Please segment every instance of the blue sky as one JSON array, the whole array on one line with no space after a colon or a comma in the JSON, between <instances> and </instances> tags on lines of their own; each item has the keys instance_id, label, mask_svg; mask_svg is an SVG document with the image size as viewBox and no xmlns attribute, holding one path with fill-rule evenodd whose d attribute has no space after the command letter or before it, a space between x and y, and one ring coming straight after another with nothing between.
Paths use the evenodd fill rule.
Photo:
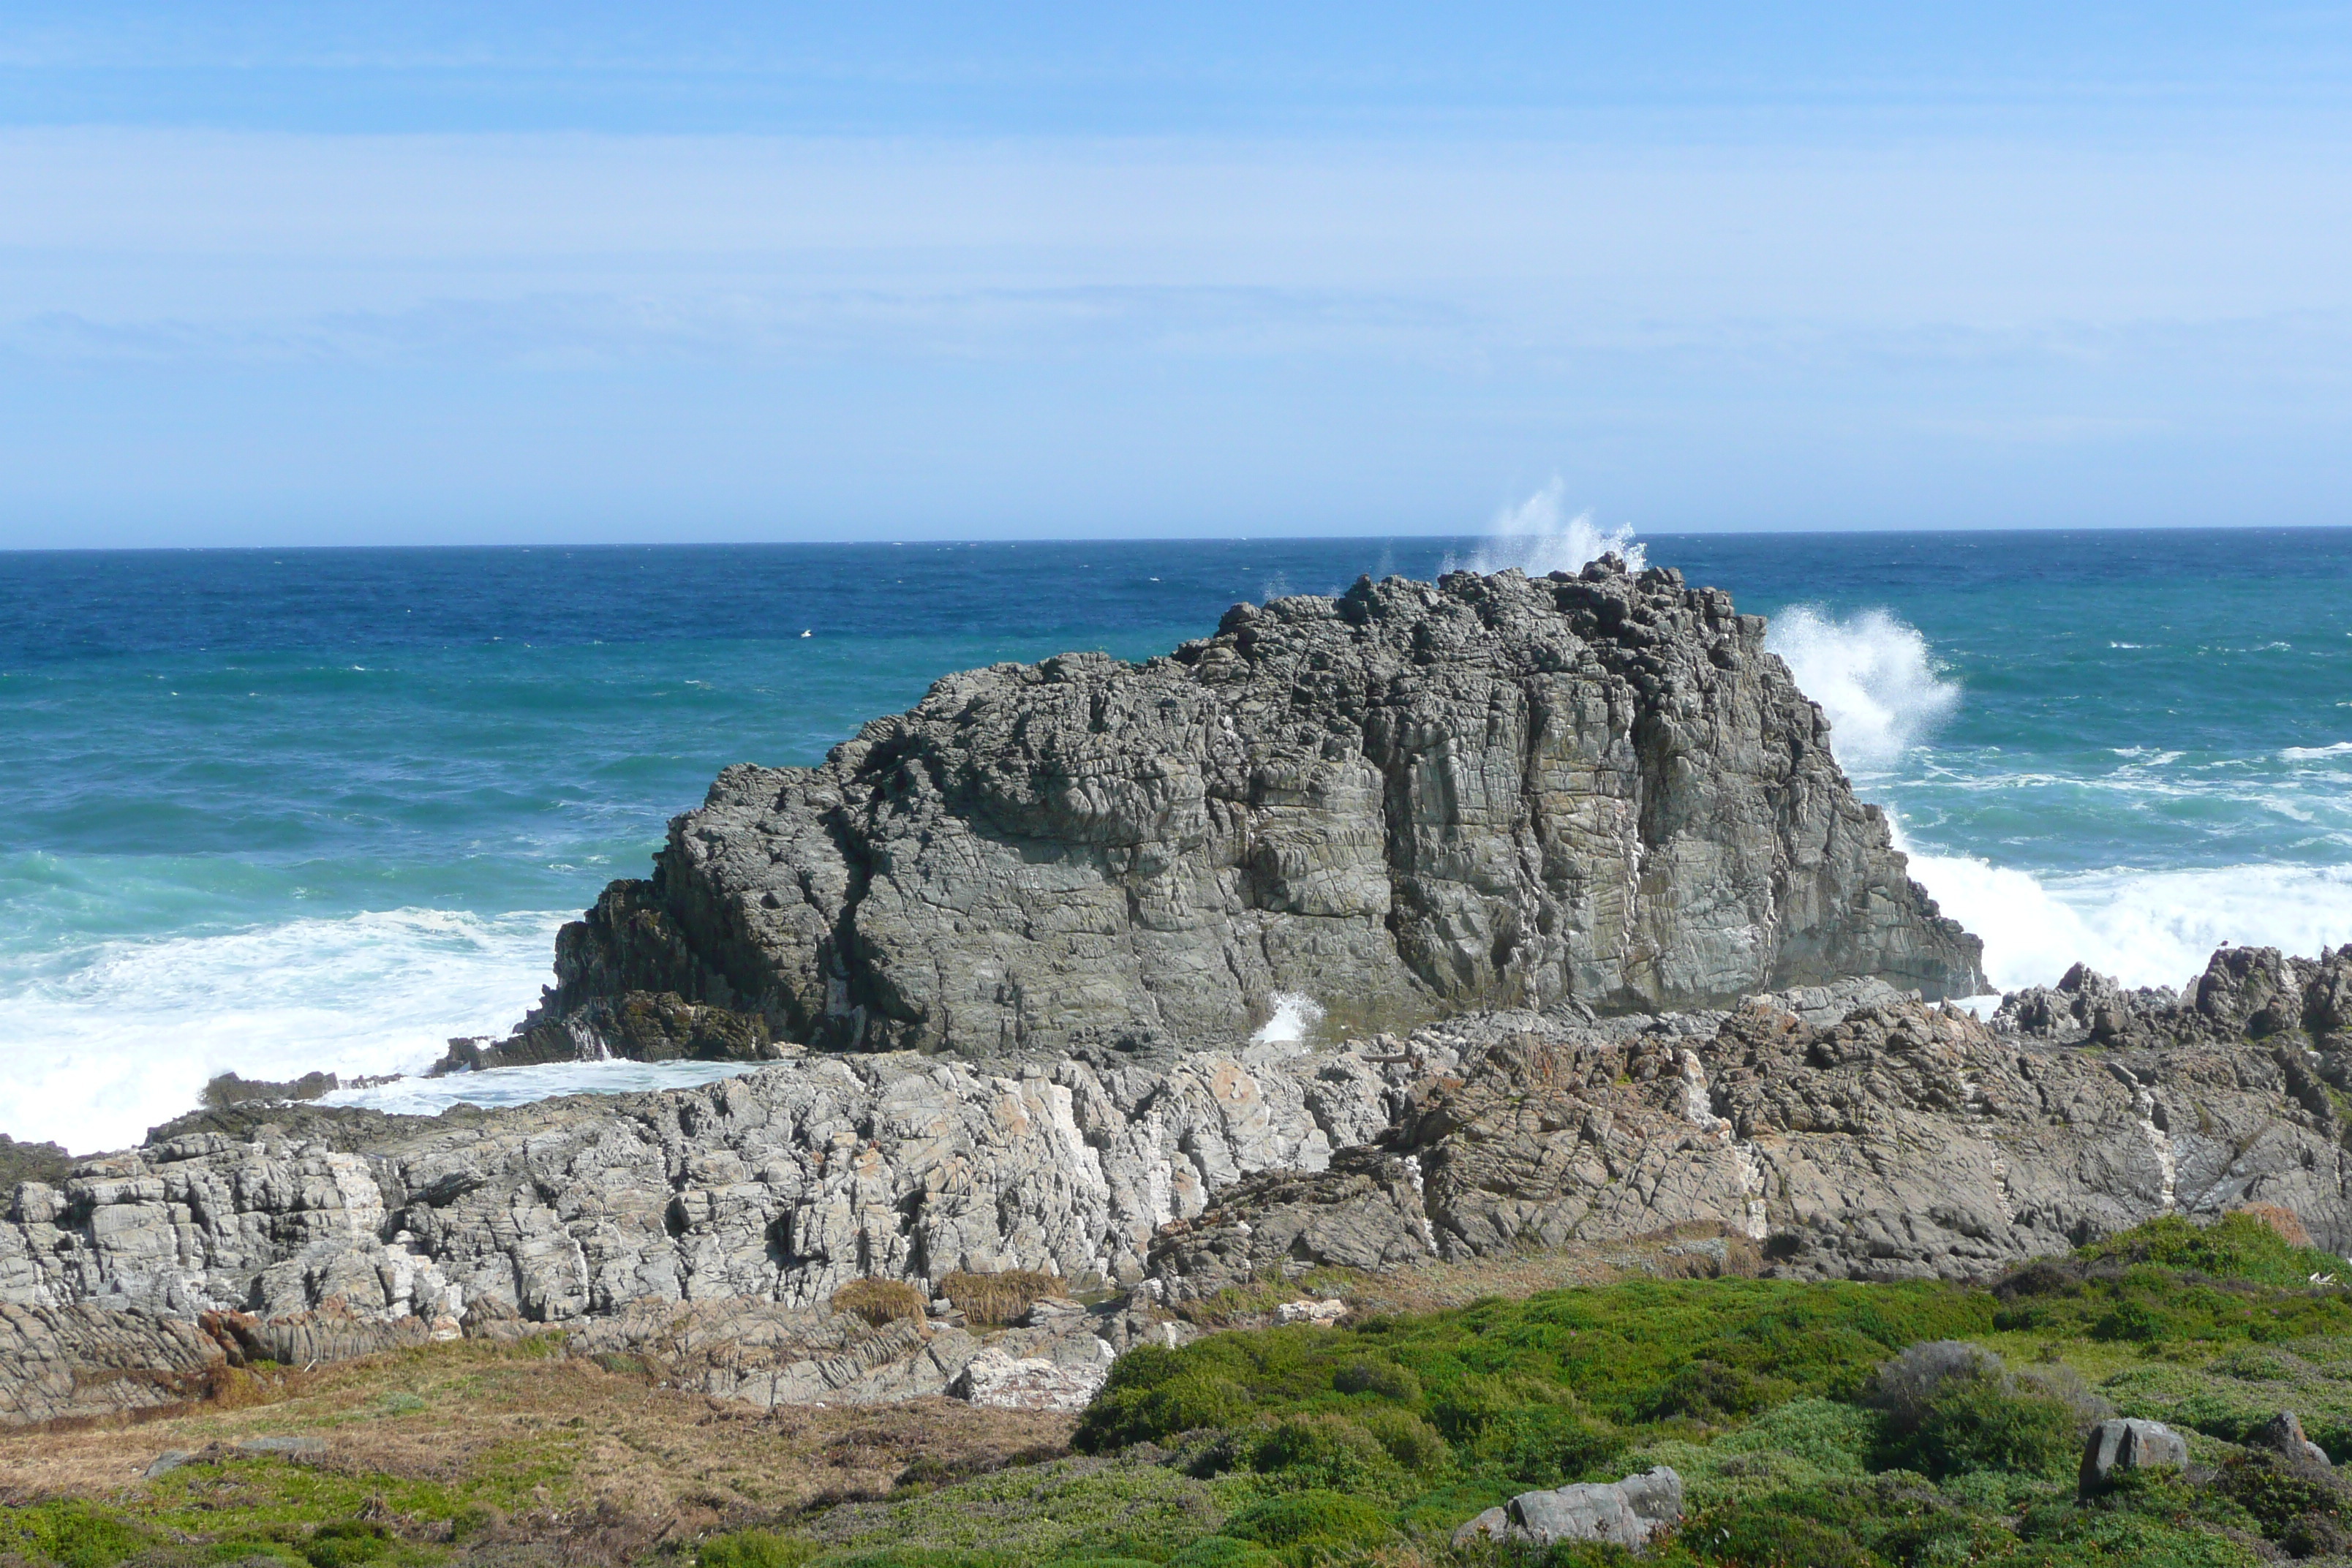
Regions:
<instances>
[{"instance_id":1,"label":"blue sky","mask_svg":"<svg viewBox=\"0 0 2352 1568\"><path fill-rule=\"evenodd\" d=\"M2352 5L2029 6L1172 7L1156 18L1104 8L0 4L0 546L1466 531L1559 477L1569 504L1639 529L2352 523Z\"/></svg>"}]
</instances>

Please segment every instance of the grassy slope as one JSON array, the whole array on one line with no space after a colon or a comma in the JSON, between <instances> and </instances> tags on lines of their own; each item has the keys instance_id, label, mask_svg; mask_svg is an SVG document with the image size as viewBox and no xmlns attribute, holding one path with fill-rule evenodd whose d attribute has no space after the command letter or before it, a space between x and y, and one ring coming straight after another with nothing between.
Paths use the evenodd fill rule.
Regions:
<instances>
[{"instance_id":1,"label":"grassy slope","mask_svg":"<svg viewBox=\"0 0 2352 1568\"><path fill-rule=\"evenodd\" d=\"M2352 1296L2308 1279L2344 1262L2291 1247L2254 1220L2234 1217L2210 1230L2159 1221L2000 1294L1948 1286L1642 1279L1326 1329L1247 1330L1127 1357L1074 1435L1078 1455L960 1476L1049 1449L1067 1424L960 1409L749 1416L576 1363L453 1345L340 1372L278 1404L138 1429L0 1441L0 1467L24 1495L68 1494L0 1516L0 1554L96 1568L125 1560L221 1561L259 1552L313 1564L698 1556L710 1568L782 1568L800 1563L1001 1565L1121 1559L1187 1568L1464 1562L1445 1544L1455 1524L1520 1490L1670 1463L1685 1477L1693 1515L1675 1544L1650 1560L1673 1564L2247 1563L2272 1540L2307 1552L2329 1545L2336 1501L2240 1463L2213 1486L2144 1486L2090 1508L2072 1500L2078 1430L2106 1404L2188 1429L2200 1464L2230 1461L2233 1444L2284 1407L2339 1458L2352 1457ZM1871 1402L1873 1370L1906 1344L1968 1339L1999 1352L2016 1376L1955 1384L1906 1424ZM241 1458L193 1466L154 1483L123 1483L126 1457L256 1431L317 1430L338 1445L323 1468ZM36 1476L35 1455L78 1443L121 1468Z\"/></svg>"}]
</instances>

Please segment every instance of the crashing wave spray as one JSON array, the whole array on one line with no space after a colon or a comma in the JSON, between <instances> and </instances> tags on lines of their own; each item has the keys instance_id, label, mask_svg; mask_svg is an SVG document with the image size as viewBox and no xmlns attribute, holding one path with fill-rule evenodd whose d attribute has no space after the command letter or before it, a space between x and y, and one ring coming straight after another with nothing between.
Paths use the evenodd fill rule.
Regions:
<instances>
[{"instance_id":1,"label":"crashing wave spray","mask_svg":"<svg viewBox=\"0 0 2352 1568\"><path fill-rule=\"evenodd\" d=\"M2042 879L1972 857L1912 853L1909 869L1948 914L1984 938L1987 975L2000 989L2054 983L2076 959L2129 985L2182 986L2203 970L2213 950L2224 942L2274 946L2292 953L2315 954L2352 931L2352 868L2243 865L2184 871L2111 871Z\"/></svg>"},{"instance_id":2,"label":"crashing wave spray","mask_svg":"<svg viewBox=\"0 0 2352 1568\"><path fill-rule=\"evenodd\" d=\"M1822 708L1832 722L1832 746L1842 764L1858 773L1888 768L1952 714L1961 696L1959 684L1941 678L1926 639L1919 632L1882 610L1871 609L1842 621L1801 605L1772 618L1766 647L1787 662L1801 690Z\"/></svg>"},{"instance_id":3,"label":"crashing wave spray","mask_svg":"<svg viewBox=\"0 0 2352 1568\"><path fill-rule=\"evenodd\" d=\"M1272 1016L1250 1037L1255 1044L1291 1044L1302 1041L1325 1016L1325 1009L1310 996L1300 993L1276 992L1268 998Z\"/></svg>"},{"instance_id":4,"label":"crashing wave spray","mask_svg":"<svg viewBox=\"0 0 2352 1568\"><path fill-rule=\"evenodd\" d=\"M1558 571L1574 573L1606 552L1617 554L1633 570L1641 571L1646 563L1644 547L1635 542L1630 525L1605 529L1596 526L1589 510L1571 517L1563 517L1564 482L1558 477L1517 506L1505 508L1496 515L1487 538L1467 562L1467 569L1486 574L1515 567L1532 578ZM1454 571L1459 564L1449 553L1441 569Z\"/></svg>"},{"instance_id":5,"label":"crashing wave spray","mask_svg":"<svg viewBox=\"0 0 2352 1568\"><path fill-rule=\"evenodd\" d=\"M219 1070L279 1079L318 1068L350 1077L423 1068L457 1036L503 1032L548 972L548 951L569 910L487 915L417 908L332 918L310 918L225 932L108 942L80 955L73 968L12 986L0 973L0 1106L8 1107L5 1130L16 1136L57 1140L77 1152L128 1146L155 1124L193 1107L205 1080Z\"/></svg>"}]
</instances>

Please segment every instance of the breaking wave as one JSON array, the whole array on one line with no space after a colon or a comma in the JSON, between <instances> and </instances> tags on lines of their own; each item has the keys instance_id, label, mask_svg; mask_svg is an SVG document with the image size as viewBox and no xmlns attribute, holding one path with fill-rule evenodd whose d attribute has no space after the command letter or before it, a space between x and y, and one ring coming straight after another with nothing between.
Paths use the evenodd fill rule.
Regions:
<instances>
[{"instance_id":1,"label":"breaking wave","mask_svg":"<svg viewBox=\"0 0 2352 1568\"><path fill-rule=\"evenodd\" d=\"M518 1105L565 1095L617 1093L692 1087L759 1070L765 1063L692 1061L645 1062L614 1059L602 1061L554 1063L484 1070L439 1078L403 1078L391 1083L341 1090L322 1097L320 1104L362 1107L397 1114L434 1115L459 1104L493 1108Z\"/></svg>"},{"instance_id":2,"label":"breaking wave","mask_svg":"<svg viewBox=\"0 0 2352 1568\"><path fill-rule=\"evenodd\" d=\"M2305 956L2352 940L2352 867L2252 865L2176 871L2119 870L2043 879L1971 857L1913 853L1910 874L1936 898L1943 911L1985 940L1985 970L2000 990L2054 983L2077 959L2131 985L2179 986L2200 972L2220 944L2269 945Z\"/></svg>"},{"instance_id":3,"label":"breaking wave","mask_svg":"<svg viewBox=\"0 0 2352 1568\"><path fill-rule=\"evenodd\" d=\"M1832 724L1832 746L1841 763L1852 772L1869 773L1887 768L1952 715L1962 697L1958 683L1942 678L1924 635L1883 610L1870 609L1841 620L1807 606L1795 606L1772 618L1766 646L1788 664L1801 690L1823 709Z\"/></svg>"},{"instance_id":4,"label":"breaking wave","mask_svg":"<svg viewBox=\"0 0 2352 1568\"><path fill-rule=\"evenodd\" d=\"M450 1037L504 1032L549 975L553 934L569 912L475 913L405 908L337 918L310 918L224 933L103 942L42 974L11 983L0 1016L0 1100L13 1105L8 1130L19 1138L57 1141L76 1152L135 1144L149 1127L193 1108L205 1081L221 1071L276 1079L320 1069L348 1077L419 1070L439 1056Z\"/></svg>"}]
</instances>

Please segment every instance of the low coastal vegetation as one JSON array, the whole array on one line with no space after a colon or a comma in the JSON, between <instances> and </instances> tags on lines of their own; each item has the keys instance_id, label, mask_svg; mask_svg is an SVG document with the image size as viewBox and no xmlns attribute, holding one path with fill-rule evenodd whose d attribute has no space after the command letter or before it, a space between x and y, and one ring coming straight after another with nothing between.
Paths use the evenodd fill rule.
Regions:
<instances>
[{"instance_id":1,"label":"low coastal vegetation","mask_svg":"<svg viewBox=\"0 0 2352 1568\"><path fill-rule=\"evenodd\" d=\"M536 1561L742 1568L999 1568L1053 1563L1173 1568L1311 1568L1633 1561L1618 1547L1454 1545L1462 1522L1522 1491L1671 1466L1685 1482L1685 1518L1643 1562L1727 1568L1880 1568L1885 1565L2239 1564L2340 1554L2352 1546L2352 1489L2263 1446L2263 1429L2286 1409L2331 1456L2352 1458L2352 1298L2336 1278L2345 1260L2300 1244L2290 1223L2236 1214L2206 1227L2168 1217L1982 1287L1644 1277L1416 1314L1361 1315L1343 1328L1244 1328L1128 1353L1079 1418L981 1411L942 1401L864 1411L743 1412L560 1353L560 1342L435 1347L309 1375L262 1371L242 1404L140 1426L9 1436L0 1465L15 1490L0 1521L0 1558L78 1568L261 1561L314 1568ZM2188 1474L2137 1473L2088 1498L2076 1491L2084 1433L2115 1414L2161 1420L2189 1436ZM238 1447L246 1433L301 1431L326 1439L317 1458ZM151 1480L131 1478L170 1438L189 1458Z\"/></svg>"}]
</instances>

